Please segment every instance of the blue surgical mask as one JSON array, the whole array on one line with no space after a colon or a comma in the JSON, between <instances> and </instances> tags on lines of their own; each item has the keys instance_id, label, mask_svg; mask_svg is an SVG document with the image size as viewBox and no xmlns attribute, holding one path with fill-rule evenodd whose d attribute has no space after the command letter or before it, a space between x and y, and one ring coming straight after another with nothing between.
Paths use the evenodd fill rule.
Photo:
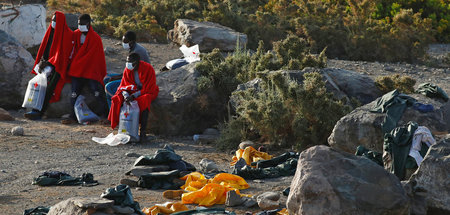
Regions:
<instances>
[{"instance_id":1,"label":"blue surgical mask","mask_svg":"<svg viewBox=\"0 0 450 215\"><path fill-rule=\"evenodd\" d=\"M124 49L130 49L130 47L129 43L122 43Z\"/></svg>"},{"instance_id":2,"label":"blue surgical mask","mask_svg":"<svg viewBox=\"0 0 450 215\"><path fill-rule=\"evenodd\" d=\"M54 28L56 27L56 22L54 21L51 22L51 27Z\"/></svg>"},{"instance_id":3,"label":"blue surgical mask","mask_svg":"<svg viewBox=\"0 0 450 215\"><path fill-rule=\"evenodd\" d=\"M87 32L88 30L87 25L78 25L78 29L82 32Z\"/></svg>"},{"instance_id":4,"label":"blue surgical mask","mask_svg":"<svg viewBox=\"0 0 450 215\"><path fill-rule=\"evenodd\" d=\"M133 70L134 68L134 67L131 62L127 62L126 64L126 68L130 69L128 70Z\"/></svg>"}]
</instances>

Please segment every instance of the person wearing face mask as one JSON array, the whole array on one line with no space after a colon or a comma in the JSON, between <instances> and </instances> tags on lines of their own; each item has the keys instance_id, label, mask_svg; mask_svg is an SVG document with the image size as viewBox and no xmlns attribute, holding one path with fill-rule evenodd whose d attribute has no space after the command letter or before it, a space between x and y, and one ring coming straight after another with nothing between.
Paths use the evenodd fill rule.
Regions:
<instances>
[{"instance_id":1,"label":"person wearing face mask","mask_svg":"<svg viewBox=\"0 0 450 215\"><path fill-rule=\"evenodd\" d=\"M141 60L147 63L151 64L148 52L143 46L136 42L136 33L132 31L127 31L124 35L122 39L122 45L124 49L129 51L129 53L135 52L135 53L139 54ZM105 90L107 102L109 107L111 106L111 98L115 93L117 89L120 84L122 76L122 74L108 74L106 78L104 79L105 85Z\"/></svg>"},{"instance_id":2,"label":"person wearing face mask","mask_svg":"<svg viewBox=\"0 0 450 215\"><path fill-rule=\"evenodd\" d=\"M136 100L138 103L140 111L140 143L144 142L146 139L146 131L149 111L151 103L157 96L159 92L159 88L156 83L156 77L154 69L150 64L140 60L140 55L136 53L131 53L127 58L126 66L123 73L123 77L117 91L112 98L111 107L108 118L111 122L111 128L113 129L118 125L119 121L120 109L124 101L129 102Z\"/></svg>"},{"instance_id":3,"label":"person wearing face mask","mask_svg":"<svg viewBox=\"0 0 450 215\"><path fill-rule=\"evenodd\" d=\"M106 64L101 37L94 31L91 25L91 17L87 14L82 14L78 20L78 29L75 31L73 36L74 40L74 48L72 60L68 75L70 76L72 84L71 100L71 104L74 105L84 86L88 86L96 98L101 111L100 116L106 116L107 110L106 100L103 97L101 90L104 84L103 79L106 74ZM74 122L75 118L75 114L72 107L70 118L61 122L64 124L69 124Z\"/></svg>"},{"instance_id":4,"label":"person wearing face mask","mask_svg":"<svg viewBox=\"0 0 450 215\"><path fill-rule=\"evenodd\" d=\"M51 103L59 101L62 89L65 83L69 82L69 78L67 76L67 72L70 62L69 58L73 47L72 42L72 37L73 33L67 25L65 15L57 10L52 17L52 21L47 30L42 41L38 51L32 73L34 74L41 73L45 73L47 77L47 87L43 105L41 110L34 109L24 114L24 117L32 120L36 120L40 119L47 108L49 103Z\"/></svg>"}]
</instances>

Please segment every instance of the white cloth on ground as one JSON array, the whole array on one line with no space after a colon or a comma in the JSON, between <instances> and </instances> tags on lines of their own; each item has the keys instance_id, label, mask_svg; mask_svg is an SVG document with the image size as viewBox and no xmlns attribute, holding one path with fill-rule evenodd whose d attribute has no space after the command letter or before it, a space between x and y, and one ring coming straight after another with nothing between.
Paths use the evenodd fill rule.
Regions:
<instances>
[{"instance_id":1,"label":"white cloth on ground","mask_svg":"<svg viewBox=\"0 0 450 215\"><path fill-rule=\"evenodd\" d=\"M111 133L106 137L104 138L96 137L92 137L92 140L100 144L106 144L112 146L116 146L120 144L125 144L129 142L130 140L130 136L125 134L119 134L113 135L115 134Z\"/></svg>"},{"instance_id":2,"label":"white cloth on ground","mask_svg":"<svg viewBox=\"0 0 450 215\"><path fill-rule=\"evenodd\" d=\"M436 141L433 137L430 131L427 127L423 126L419 126L414 133L412 143L410 150L409 155L415 159L418 166L420 165L423 159L423 158L420 154L422 143L424 143L429 147L434 144L436 143Z\"/></svg>"}]
</instances>

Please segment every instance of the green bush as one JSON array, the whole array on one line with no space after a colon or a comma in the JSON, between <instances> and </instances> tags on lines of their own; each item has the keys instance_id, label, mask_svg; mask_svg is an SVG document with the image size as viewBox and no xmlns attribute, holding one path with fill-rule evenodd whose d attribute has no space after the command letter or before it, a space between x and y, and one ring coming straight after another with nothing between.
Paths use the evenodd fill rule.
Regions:
<instances>
[{"instance_id":1,"label":"green bush","mask_svg":"<svg viewBox=\"0 0 450 215\"><path fill-rule=\"evenodd\" d=\"M426 46L432 38L445 42L450 40L450 16L448 2L433 0L376 0L372 1L326 0L301 0L297 1L287 0L163 0L157 1L145 0L48 0L47 5L54 9L64 10L68 12L91 13L95 20L94 24L100 33L118 37L127 30L135 30L143 41L154 40L161 42L166 42L166 32L173 28L175 19L184 18L200 21L212 21L234 29L248 35L247 48L255 50L259 45L259 41L264 41L264 49L272 49L273 42L278 41L291 34L306 38L312 49L313 53L318 53L327 47L327 57L356 60L383 61L406 61L410 62L422 57ZM301 63L294 59L289 65L296 67Z\"/></svg>"},{"instance_id":2,"label":"green bush","mask_svg":"<svg viewBox=\"0 0 450 215\"><path fill-rule=\"evenodd\" d=\"M396 89L403 93L408 93L406 94L414 93L414 86L416 82L416 80L408 76L401 76L397 74L393 75L387 76L380 76L376 78L375 83L378 88L384 93L386 93Z\"/></svg>"},{"instance_id":3,"label":"green bush","mask_svg":"<svg viewBox=\"0 0 450 215\"><path fill-rule=\"evenodd\" d=\"M240 102L237 108L237 118L233 120L244 126L227 127L222 134L222 140L219 144L233 145L223 140L236 141L237 137L249 136L256 133L260 141L266 141L272 144L295 148L302 150L310 146L320 144L326 144L327 137L329 136L336 122L343 116L350 111L349 107L344 105L339 101L334 100L332 94L327 92L322 77L319 73L304 73L304 83L301 85L279 72L260 72L259 77L263 80L259 86L258 91L252 88L234 93ZM242 134L244 129L246 135L236 135L237 133Z\"/></svg>"}]
</instances>

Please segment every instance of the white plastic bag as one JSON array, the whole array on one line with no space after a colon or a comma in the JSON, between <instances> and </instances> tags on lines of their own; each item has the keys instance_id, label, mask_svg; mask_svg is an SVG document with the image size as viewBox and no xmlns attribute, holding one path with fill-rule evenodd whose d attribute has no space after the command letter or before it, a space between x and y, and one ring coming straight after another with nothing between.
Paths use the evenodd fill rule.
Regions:
<instances>
[{"instance_id":1,"label":"white plastic bag","mask_svg":"<svg viewBox=\"0 0 450 215\"><path fill-rule=\"evenodd\" d=\"M129 135L137 141L139 140L138 132L139 128L139 119L140 111L139 106L137 101L133 101L129 104L126 102L124 102L121 108L120 112L119 125L118 134L125 134Z\"/></svg>"},{"instance_id":2,"label":"white plastic bag","mask_svg":"<svg viewBox=\"0 0 450 215\"><path fill-rule=\"evenodd\" d=\"M83 95L79 95L75 103L74 107L74 111L78 121L81 124L86 124L84 123L92 122L100 120L100 118L91 110L89 108L85 101L85 97Z\"/></svg>"},{"instance_id":3,"label":"white plastic bag","mask_svg":"<svg viewBox=\"0 0 450 215\"><path fill-rule=\"evenodd\" d=\"M200 61L200 55L199 46L197 45L195 45L191 47L187 47L186 45L183 45L179 48L182 53L183 53L184 57L188 63L192 63L198 61Z\"/></svg>"},{"instance_id":4,"label":"white plastic bag","mask_svg":"<svg viewBox=\"0 0 450 215\"><path fill-rule=\"evenodd\" d=\"M116 146L120 144L125 144L129 142L130 138L130 136L125 134L118 134L114 135L113 133L110 133L107 137L103 138L96 137L92 137L92 140L100 144L106 144L110 146Z\"/></svg>"},{"instance_id":5,"label":"white plastic bag","mask_svg":"<svg viewBox=\"0 0 450 215\"><path fill-rule=\"evenodd\" d=\"M34 77L29 81L22 106L22 107L26 108L30 108L34 109L41 110L44 102L47 86L47 79L45 74L41 73Z\"/></svg>"}]
</instances>

